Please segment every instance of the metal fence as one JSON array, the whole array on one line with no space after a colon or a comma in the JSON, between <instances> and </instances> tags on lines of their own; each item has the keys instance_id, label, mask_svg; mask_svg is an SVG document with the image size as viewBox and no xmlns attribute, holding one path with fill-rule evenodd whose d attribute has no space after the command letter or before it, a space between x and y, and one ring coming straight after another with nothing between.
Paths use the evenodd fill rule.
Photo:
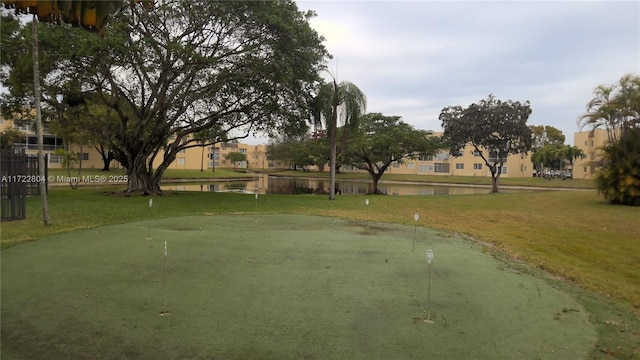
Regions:
<instances>
[{"instance_id":1,"label":"metal fence","mask_svg":"<svg viewBox=\"0 0 640 360\"><path fill-rule=\"evenodd\" d=\"M2 150L1 154L0 165L1 176L0 192L1 221L6 221L26 219L26 197L39 195L39 180L47 182L48 170L46 166L47 160L45 157L45 178L41 180L39 174L38 157L35 155L26 155L22 149L14 149L10 150Z\"/></svg>"}]
</instances>

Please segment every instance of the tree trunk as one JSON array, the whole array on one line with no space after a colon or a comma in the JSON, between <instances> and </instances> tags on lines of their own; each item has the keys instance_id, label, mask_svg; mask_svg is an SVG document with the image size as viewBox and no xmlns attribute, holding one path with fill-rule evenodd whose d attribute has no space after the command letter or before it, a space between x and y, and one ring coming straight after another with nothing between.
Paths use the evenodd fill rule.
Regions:
<instances>
[{"instance_id":1,"label":"tree trunk","mask_svg":"<svg viewBox=\"0 0 640 360\"><path fill-rule=\"evenodd\" d=\"M201 167L200 171L202 172L204 171L203 168L204 156L205 146L202 146L201 161Z\"/></svg>"},{"instance_id":2,"label":"tree trunk","mask_svg":"<svg viewBox=\"0 0 640 360\"><path fill-rule=\"evenodd\" d=\"M36 129L38 141L38 153L39 175L40 179L45 179L45 164L44 157L43 134L43 128L40 103L40 91L38 45L38 33L36 15L33 15L32 23L33 41L33 60L34 82L34 98L36 114ZM49 225L50 223L48 209L47 186L46 181L39 181L39 194L41 201L43 220L44 225Z\"/></svg>"},{"instance_id":3,"label":"tree trunk","mask_svg":"<svg viewBox=\"0 0 640 360\"><path fill-rule=\"evenodd\" d=\"M330 179L329 200L335 200L335 192L336 170L336 139L334 134L331 139L331 143L330 164Z\"/></svg>"},{"instance_id":4,"label":"tree trunk","mask_svg":"<svg viewBox=\"0 0 640 360\"><path fill-rule=\"evenodd\" d=\"M102 159L103 163L103 167L102 171L109 171L110 169L110 163L111 159L107 156L105 156L101 154Z\"/></svg>"},{"instance_id":5,"label":"tree trunk","mask_svg":"<svg viewBox=\"0 0 640 360\"><path fill-rule=\"evenodd\" d=\"M336 187L335 189L336 173L336 159L337 137L337 105L335 102L334 105L332 115L332 125L331 130L329 135L331 139L330 167L330 179L329 200L335 200L335 195ZM337 88L335 90L337 93ZM337 96L337 94L333 96Z\"/></svg>"},{"instance_id":6,"label":"tree trunk","mask_svg":"<svg viewBox=\"0 0 640 360\"><path fill-rule=\"evenodd\" d=\"M126 193L133 194L135 193L145 195L161 195L162 193L160 186L160 174L164 171L159 168L154 172L150 172L146 165L145 161L141 162L134 159L127 169L128 185Z\"/></svg>"},{"instance_id":7,"label":"tree trunk","mask_svg":"<svg viewBox=\"0 0 640 360\"><path fill-rule=\"evenodd\" d=\"M80 155L78 160L79 164L78 174L80 177L82 173L83 149L83 144L81 141L80 148Z\"/></svg>"},{"instance_id":8,"label":"tree trunk","mask_svg":"<svg viewBox=\"0 0 640 360\"><path fill-rule=\"evenodd\" d=\"M500 174L495 168L490 168L491 172L492 180L492 188L491 193L497 193L499 192L498 187L498 182L500 175Z\"/></svg>"},{"instance_id":9,"label":"tree trunk","mask_svg":"<svg viewBox=\"0 0 640 360\"><path fill-rule=\"evenodd\" d=\"M109 171L110 169L110 162L114 159L114 155L112 151L105 151L104 147L101 143L99 146L95 145L93 146L100 155L103 162L103 166L102 171Z\"/></svg>"},{"instance_id":10,"label":"tree trunk","mask_svg":"<svg viewBox=\"0 0 640 360\"><path fill-rule=\"evenodd\" d=\"M371 193L375 195L379 194L382 194L378 187L378 184L382 174L370 173L372 179L373 189L373 193Z\"/></svg>"}]
</instances>

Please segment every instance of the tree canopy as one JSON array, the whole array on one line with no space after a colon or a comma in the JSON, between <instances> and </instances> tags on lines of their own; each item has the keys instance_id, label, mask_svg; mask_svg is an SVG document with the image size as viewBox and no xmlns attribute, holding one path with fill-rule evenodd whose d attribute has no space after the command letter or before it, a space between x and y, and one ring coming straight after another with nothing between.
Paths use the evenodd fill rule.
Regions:
<instances>
[{"instance_id":1,"label":"tree canopy","mask_svg":"<svg viewBox=\"0 0 640 360\"><path fill-rule=\"evenodd\" d=\"M153 11L147 11L129 3L108 24L109 29L102 40L83 32L71 31L59 32L55 27L40 23L42 38L48 37L59 47L46 49L54 59L43 76L43 97L50 105L59 102L59 94L69 93L72 88L81 93L95 93L107 107L116 112L117 130L109 145L116 159L127 169L129 193L157 194L161 192L159 182L164 171L182 149L199 145L193 134L215 127L229 139L245 137L254 132L293 132L306 127L312 94L320 81L318 74L328 54L321 43L322 39L308 24L314 12L300 12L293 1L263 2L226 2L169 0L157 3ZM154 168L153 163L161 153L160 166ZM69 43L69 47L60 47L59 43Z\"/></svg>"},{"instance_id":2,"label":"tree canopy","mask_svg":"<svg viewBox=\"0 0 640 360\"><path fill-rule=\"evenodd\" d=\"M13 148L14 144L24 142L26 137L24 133L14 128L8 128L0 133L0 149L4 150L8 150Z\"/></svg>"},{"instance_id":3,"label":"tree canopy","mask_svg":"<svg viewBox=\"0 0 640 360\"><path fill-rule=\"evenodd\" d=\"M372 193L377 194L381 193L378 187L378 182L389 166L395 163L404 164L406 159L415 159L422 155L434 155L442 146L438 137L432 136L431 131L419 130L401 120L401 116L385 116L380 113L370 113L361 117L359 130L353 134L349 142L345 156L350 165L368 172L372 180Z\"/></svg>"},{"instance_id":4,"label":"tree canopy","mask_svg":"<svg viewBox=\"0 0 640 360\"><path fill-rule=\"evenodd\" d=\"M326 163L329 156L329 145L326 137L319 137L311 135L306 135L302 136L284 136L272 138L267 146L267 150L266 155L269 160L281 160L290 167L297 170L298 168L316 165L321 170Z\"/></svg>"},{"instance_id":5,"label":"tree canopy","mask_svg":"<svg viewBox=\"0 0 640 360\"><path fill-rule=\"evenodd\" d=\"M565 136L561 130L549 125L529 125L532 133L533 139L532 147L534 150L543 146L550 144L564 144L566 139Z\"/></svg>"},{"instance_id":6,"label":"tree canopy","mask_svg":"<svg viewBox=\"0 0 640 360\"><path fill-rule=\"evenodd\" d=\"M510 100L504 101L498 100L492 94L488 97L465 108L458 105L446 107L441 111L440 118L444 131L443 140L449 149L451 155L460 156L468 143L479 153L492 174L492 192L498 192L498 182L502 167L508 155L529 152L532 146L532 139L531 130L527 125L528 118L531 113L529 101L522 103ZM483 150L487 151L486 156Z\"/></svg>"},{"instance_id":7,"label":"tree canopy","mask_svg":"<svg viewBox=\"0 0 640 360\"><path fill-rule=\"evenodd\" d=\"M247 156L245 153L239 152L230 152L225 155L225 159L233 163L233 167L235 168L237 163L245 161L247 161Z\"/></svg>"}]
</instances>

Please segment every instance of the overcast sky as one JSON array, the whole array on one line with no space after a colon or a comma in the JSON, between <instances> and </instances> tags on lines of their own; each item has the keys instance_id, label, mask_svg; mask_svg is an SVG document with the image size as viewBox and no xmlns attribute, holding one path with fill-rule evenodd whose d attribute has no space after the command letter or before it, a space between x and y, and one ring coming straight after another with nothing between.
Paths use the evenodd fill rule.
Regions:
<instances>
[{"instance_id":1,"label":"overcast sky","mask_svg":"<svg viewBox=\"0 0 640 360\"><path fill-rule=\"evenodd\" d=\"M575 120L582 114L597 85L614 83L625 73L640 74L640 1L586 1L499 1L296 1L300 10L312 9L318 14L310 23L326 39L325 46L334 57L328 65L338 80L354 82L367 96L368 104L367 111L402 116L405 121L420 129L441 131L440 112L445 106L460 105L465 107L492 94L502 100L531 101L532 112L528 123L532 125L551 125L563 131L569 144L573 144L573 133L579 130Z\"/></svg>"}]
</instances>

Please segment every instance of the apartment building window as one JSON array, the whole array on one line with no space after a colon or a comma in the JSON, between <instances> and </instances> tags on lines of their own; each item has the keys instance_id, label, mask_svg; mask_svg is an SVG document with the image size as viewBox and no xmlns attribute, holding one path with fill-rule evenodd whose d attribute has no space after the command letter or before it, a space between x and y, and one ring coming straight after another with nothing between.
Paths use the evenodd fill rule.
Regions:
<instances>
[{"instance_id":1,"label":"apartment building window","mask_svg":"<svg viewBox=\"0 0 640 360\"><path fill-rule=\"evenodd\" d=\"M84 153L76 153L76 154L78 161L82 160L83 161L88 161L89 159L89 155L90 154L82 152Z\"/></svg>"},{"instance_id":2,"label":"apartment building window","mask_svg":"<svg viewBox=\"0 0 640 360\"><path fill-rule=\"evenodd\" d=\"M61 138L49 135L43 135L43 147L45 151L53 151L59 148L64 148L63 143L63 139ZM35 135L33 136L29 135L26 139L26 148L29 150L37 150L38 139Z\"/></svg>"},{"instance_id":3,"label":"apartment building window","mask_svg":"<svg viewBox=\"0 0 640 360\"><path fill-rule=\"evenodd\" d=\"M455 166L456 166L456 170L463 170L464 168L464 163L456 163Z\"/></svg>"},{"instance_id":4,"label":"apartment building window","mask_svg":"<svg viewBox=\"0 0 640 360\"><path fill-rule=\"evenodd\" d=\"M186 149L181 149L177 152L183 154L186 152Z\"/></svg>"},{"instance_id":5,"label":"apartment building window","mask_svg":"<svg viewBox=\"0 0 640 360\"><path fill-rule=\"evenodd\" d=\"M415 164L413 163L408 163L406 164L407 168L412 169L414 168Z\"/></svg>"},{"instance_id":6,"label":"apartment building window","mask_svg":"<svg viewBox=\"0 0 640 360\"><path fill-rule=\"evenodd\" d=\"M420 161L433 161L433 155L420 155L418 159Z\"/></svg>"},{"instance_id":7,"label":"apartment building window","mask_svg":"<svg viewBox=\"0 0 640 360\"><path fill-rule=\"evenodd\" d=\"M63 162L64 157L60 155L57 155L49 154L48 159L50 164L58 164ZM586 173L586 170L585 171Z\"/></svg>"},{"instance_id":8,"label":"apartment building window","mask_svg":"<svg viewBox=\"0 0 640 360\"><path fill-rule=\"evenodd\" d=\"M219 160L220 156L220 149L216 147L217 148L212 148L214 147L210 148L209 159L218 160Z\"/></svg>"},{"instance_id":9,"label":"apartment building window","mask_svg":"<svg viewBox=\"0 0 640 360\"><path fill-rule=\"evenodd\" d=\"M247 153L247 149L239 149L239 152L245 154Z\"/></svg>"},{"instance_id":10,"label":"apartment building window","mask_svg":"<svg viewBox=\"0 0 640 360\"><path fill-rule=\"evenodd\" d=\"M498 158L497 155L498 154L490 154L488 161L491 163L497 163L500 159L504 163L508 162L506 157L501 159Z\"/></svg>"},{"instance_id":11,"label":"apartment building window","mask_svg":"<svg viewBox=\"0 0 640 360\"><path fill-rule=\"evenodd\" d=\"M183 158L178 158L177 161L178 161L178 165L185 165L185 159Z\"/></svg>"},{"instance_id":12,"label":"apartment building window","mask_svg":"<svg viewBox=\"0 0 640 360\"><path fill-rule=\"evenodd\" d=\"M502 166L501 170L500 168L500 173L503 174L507 174L507 166Z\"/></svg>"},{"instance_id":13,"label":"apartment building window","mask_svg":"<svg viewBox=\"0 0 640 360\"><path fill-rule=\"evenodd\" d=\"M433 166L431 165L419 165L418 168L418 172L421 173L428 173L433 171Z\"/></svg>"},{"instance_id":14,"label":"apartment building window","mask_svg":"<svg viewBox=\"0 0 640 360\"><path fill-rule=\"evenodd\" d=\"M437 154L436 155L436 160L440 161L444 161L449 160L450 156L450 154L448 153L442 152Z\"/></svg>"},{"instance_id":15,"label":"apartment building window","mask_svg":"<svg viewBox=\"0 0 640 360\"><path fill-rule=\"evenodd\" d=\"M474 170L482 170L482 165L484 164L478 163L474 163Z\"/></svg>"},{"instance_id":16,"label":"apartment building window","mask_svg":"<svg viewBox=\"0 0 640 360\"><path fill-rule=\"evenodd\" d=\"M434 172L437 173L448 173L449 171L449 163L435 163L434 166Z\"/></svg>"},{"instance_id":17,"label":"apartment building window","mask_svg":"<svg viewBox=\"0 0 640 360\"><path fill-rule=\"evenodd\" d=\"M473 152L473 156L478 157L482 156L481 155L481 152L477 150L474 150Z\"/></svg>"},{"instance_id":18,"label":"apartment building window","mask_svg":"<svg viewBox=\"0 0 640 360\"><path fill-rule=\"evenodd\" d=\"M399 168L400 166L401 165L397 162L394 162L393 164L393 168Z\"/></svg>"}]
</instances>

